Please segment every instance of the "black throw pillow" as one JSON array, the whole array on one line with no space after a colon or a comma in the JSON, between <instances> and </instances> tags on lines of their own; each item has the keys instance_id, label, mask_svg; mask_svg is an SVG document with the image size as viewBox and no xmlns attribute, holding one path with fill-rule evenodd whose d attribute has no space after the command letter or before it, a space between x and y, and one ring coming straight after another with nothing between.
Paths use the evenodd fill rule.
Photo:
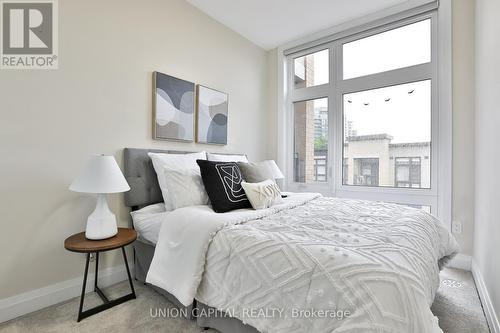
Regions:
<instances>
[{"instance_id":1,"label":"black throw pillow","mask_svg":"<svg viewBox=\"0 0 500 333\"><path fill-rule=\"evenodd\" d=\"M236 162L221 162L202 160L197 160L197 164L199 165L203 182L213 208L216 213L221 213L243 208L250 208L251 205L241 184L243 180L241 171Z\"/></svg>"}]
</instances>

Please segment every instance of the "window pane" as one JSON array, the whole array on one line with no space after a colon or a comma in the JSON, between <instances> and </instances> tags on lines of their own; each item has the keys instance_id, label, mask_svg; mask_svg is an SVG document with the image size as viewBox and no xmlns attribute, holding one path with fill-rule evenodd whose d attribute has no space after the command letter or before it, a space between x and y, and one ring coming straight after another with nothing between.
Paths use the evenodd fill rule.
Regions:
<instances>
[{"instance_id":1,"label":"window pane","mask_svg":"<svg viewBox=\"0 0 500 333\"><path fill-rule=\"evenodd\" d=\"M424 63L431 62L431 23L429 19L423 21L344 44L343 47L343 75L344 79L348 79Z\"/></svg>"},{"instance_id":2,"label":"window pane","mask_svg":"<svg viewBox=\"0 0 500 333\"><path fill-rule=\"evenodd\" d=\"M421 158L419 157L404 158L400 157L395 157L395 187L402 187L421 188Z\"/></svg>"},{"instance_id":3,"label":"window pane","mask_svg":"<svg viewBox=\"0 0 500 333\"><path fill-rule=\"evenodd\" d=\"M327 164L328 142L328 102L327 98L313 100L294 102L294 181L303 183L318 182L326 182L328 166Z\"/></svg>"},{"instance_id":4,"label":"window pane","mask_svg":"<svg viewBox=\"0 0 500 333\"><path fill-rule=\"evenodd\" d=\"M360 92L344 95L344 115L343 184L348 185L377 186L416 188L430 188L431 125L431 80L417 82Z\"/></svg>"},{"instance_id":5,"label":"window pane","mask_svg":"<svg viewBox=\"0 0 500 333\"><path fill-rule=\"evenodd\" d=\"M353 177L354 185L358 185L379 186L379 158L354 158L353 161L354 168L354 172Z\"/></svg>"},{"instance_id":6,"label":"window pane","mask_svg":"<svg viewBox=\"0 0 500 333\"><path fill-rule=\"evenodd\" d=\"M301 88L314 86L329 83L329 49L324 50L294 59L294 84L295 88Z\"/></svg>"}]
</instances>

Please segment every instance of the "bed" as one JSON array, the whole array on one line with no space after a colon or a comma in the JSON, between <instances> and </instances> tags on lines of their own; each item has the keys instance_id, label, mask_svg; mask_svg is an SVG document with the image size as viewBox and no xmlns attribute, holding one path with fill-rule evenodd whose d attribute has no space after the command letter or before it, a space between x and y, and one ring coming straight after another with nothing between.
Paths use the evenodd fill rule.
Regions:
<instances>
[{"instance_id":1,"label":"bed","mask_svg":"<svg viewBox=\"0 0 500 333\"><path fill-rule=\"evenodd\" d=\"M161 211L162 198L151 162L145 149L125 149L125 175L132 190L125 195L126 204L134 210L159 203L158 210L144 215L147 220L160 220L157 240L141 236L135 245L135 260L136 278L147 282L178 307L198 308L197 322L202 327L209 327L225 332L441 332L436 318L430 310L439 282L439 268L458 251L457 243L444 226L432 216L420 210L398 205L375 202L322 197L312 193L292 194L280 204L264 210L240 210L222 214L215 213L207 206L184 207L167 213ZM215 308L218 315L205 316Z\"/></svg>"}]
</instances>

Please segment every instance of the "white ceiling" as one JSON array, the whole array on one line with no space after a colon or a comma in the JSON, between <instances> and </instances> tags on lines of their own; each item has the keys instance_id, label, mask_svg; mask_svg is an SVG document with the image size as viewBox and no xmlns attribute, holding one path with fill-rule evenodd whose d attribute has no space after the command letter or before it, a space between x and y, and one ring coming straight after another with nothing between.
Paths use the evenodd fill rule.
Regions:
<instances>
[{"instance_id":1,"label":"white ceiling","mask_svg":"<svg viewBox=\"0 0 500 333\"><path fill-rule=\"evenodd\" d=\"M185 0L213 18L265 49L270 49L299 38L368 14L402 3L408 0Z\"/></svg>"}]
</instances>

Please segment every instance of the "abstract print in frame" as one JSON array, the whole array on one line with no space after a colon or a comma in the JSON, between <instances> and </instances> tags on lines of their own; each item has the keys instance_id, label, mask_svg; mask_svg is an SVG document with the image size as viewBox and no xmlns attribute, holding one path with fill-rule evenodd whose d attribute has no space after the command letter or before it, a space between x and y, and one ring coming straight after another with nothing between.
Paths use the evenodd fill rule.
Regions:
<instances>
[{"instance_id":1,"label":"abstract print in frame","mask_svg":"<svg viewBox=\"0 0 500 333\"><path fill-rule=\"evenodd\" d=\"M228 106L228 94L198 84L197 89L197 142L200 143L226 145L227 143Z\"/></svg>"},{"instance_id":2,"label":"abstract print in frame","mask_svg":"<svg viewBox=\"0 0 500 333\"><path fill-rule=\"evenodd\" d=\"M154 139L167 140L173 140L191 142L194 140L194 121L195 99L195 84L191 82L176 78L172 76L157 72L153 72L154 90L153 102L154 116Z\"/></svg>"}]
</instances>

